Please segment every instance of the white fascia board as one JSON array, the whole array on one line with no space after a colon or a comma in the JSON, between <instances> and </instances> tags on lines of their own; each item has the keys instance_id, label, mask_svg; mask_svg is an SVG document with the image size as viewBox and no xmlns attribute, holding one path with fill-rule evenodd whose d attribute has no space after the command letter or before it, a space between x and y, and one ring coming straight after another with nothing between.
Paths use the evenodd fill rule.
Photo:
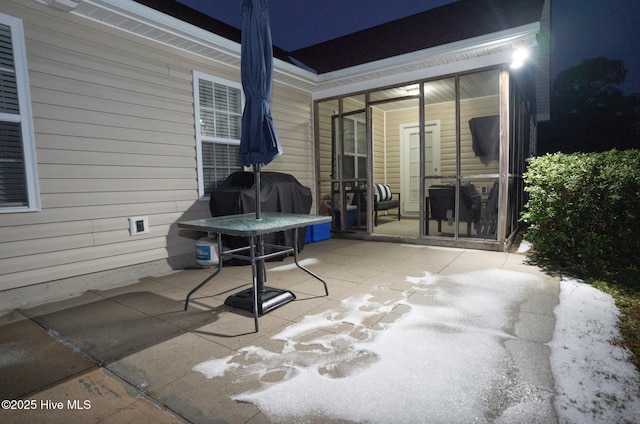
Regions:
<instances>
[{"instance_id":1,"label":"white fascia board","mask_svg":"<svg viewBox=\"0 0 640 424\"><path fill-rule=\"evenodd\" d=\"M348 84L332 86L328 88L315 90L312 94L312 100L319 100L355 93L416 81L429 79L451 74L508 63L511 57L512 52L501 52L497 54L488 55L466 60L463 62L454 62L401 73L368 79Z\"/></svg>"},{"instance_id":2,"label":"white fascia board","mask_svg":"<svg viewBox=\"0 0 640 424\"><path fill-rule=\"evenodd\" d=\"M312 91L311 87L316 85L318 82L318 75L310 71L301 68L295 65L276 58L273 59L274 67L274 74L278 74L290 77L310 86L307 91Z\"/></svg>"},{"instance_id":3,"label":"white fascia board","mask_svg":"<svg viewBox=\"0 0 640 424\"><path fill-rule=\"evenodd\" d=\"M210 47L214 46L219 49L227 53L240 58L240 44L188 23L131 0L83 0L77 8L71 12L106 24L110 24L100 19L99 13L95 15L82 13L84 7L88 7L92 6L105 12L110 12L155 28L168 34L171 34L200 44L204 44ZM137 35L135 31L129 31Z\"/></svg>"},{"instance_id":4,"label":"white fascia board","mask_svg":"<svg viewBox=\"0 0 640 424\"><path fill-rule=\"evenodd\" d=\"M84 0L71 13L129 32L135 35L145 37L204 57L208 57L206 53L199 53L179 46L187 41L203 47L204 52L214 50L225 54L222 58L218 56L215 60L238 69L241 55L241 44L215 34L211 32L130 0ZM292 79L304 87L313 86L317 81L317 75L287 62L274 58L274 76L277 81L279 73L288 81ZM150 37L137 31L135 26L131 24L132 21L159 31L157 37ZM175 37L170 43L166 34ZM230 59L225 62L224 57Z\"/></svg>"},{"instance_id":5,"label":"white fascia board","mask_svg":"<svg viewBox=\"0 0 640 424\"><path fill-rule=\"evenodd\" d=\"M519 47L531 47L537 45L536 37L540 28L539 22L527 25L431 48L323 74L319 75L317 88L313 93L314 100L405 82L423 79L510 62L512 51ZM449 61L444 59L459 56L466 58ZM444 62L445 63L428 66L426 62ZM402 68L417 68L403 73ZM495 53L482 54L490 50L500 50ZM363 79L366 74L371 77Z\"/></svg>"},{"instance_id":6,"label":"white fascia board","mask_svg":"<svg viewBox=\"0 0 640 424\"><path fill-rule=\"evenodd\" d=\"M536 45L535 37L541 29L538 22L530 24L373 62L319 75L282 60L274 59L274 81L289 85L310 92L315 99L398 83L503 63L509 60L501 51L486 53L487 50L512 50L517 47ZM131 0L83 0L71 13L107 25L211 59L239 69L241 52L240 44ZM156 36L150 37L132 23L157 30ZM182 47L186 41L193 43L199 48L189 49ZM211 51L223 54L214 56ZM433 61L442 63L428 64Z\"/></svg>"},{"instance_id":7,"label":"white fascia board","mask_svg":"<svg viewBox=\"0 0 640 424\"><path fill-rule=\"evenodd\" d=\"M417 51L339 70L320 75L320 82L327 80L337 80L351 76L364 74L384 69L392 68L412 63L421 62L426 59L468 53L479 50L494 48L503 45L517 43L518 47L525 43L525 39L530 38L533 34L535 43L535 35L539 32L540 26L538 22L526 25L501 31L430 48ZM533 44L527 43L529 47Z\"/></svg>"}]
</instances>

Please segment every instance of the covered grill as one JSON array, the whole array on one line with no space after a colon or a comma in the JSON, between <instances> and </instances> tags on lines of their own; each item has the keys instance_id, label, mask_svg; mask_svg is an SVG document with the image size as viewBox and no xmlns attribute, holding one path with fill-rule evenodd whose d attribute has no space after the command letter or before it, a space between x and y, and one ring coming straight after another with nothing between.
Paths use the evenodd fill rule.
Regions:
<instances>
[{"instance_id":1,"label":"covered grill","mask_svg":"<svg viewBox=\"0 0 640 424\"><path fill-rule=\"evenodd\" d=\"M310 214L312 201L311 190L299 183L297 179L291 175L277 172L261 172L261 188L260 195L262 212L272 212ZM224 181L220 187L212 191L209 204L210 212L213 217L227 215L250 213L255 212L256 204L255 177L254 173L240 171L232 174ZM265 236L264 243L290 246L294 246L292 229ZM225 236L224 245L230 248L235 248L247 245L247 241L237 237ZM305 231L299 231L298 245L301 250L304 245Z\"/></svg>"}]
</instances>

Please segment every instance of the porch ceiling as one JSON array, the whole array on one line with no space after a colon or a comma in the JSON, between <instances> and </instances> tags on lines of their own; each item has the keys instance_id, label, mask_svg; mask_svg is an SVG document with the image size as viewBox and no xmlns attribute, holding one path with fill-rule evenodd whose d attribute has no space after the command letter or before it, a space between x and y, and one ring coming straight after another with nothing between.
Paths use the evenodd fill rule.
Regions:
<instances>
[{"instance_id":1,"label":"porch ceiling","mask_svg":"<svg viewBox=\"0 0 640 424\"><path fill-rule=\"evenodd\" d=\"M371 94L371 101L376 103L375 107L383 111L388 111L404 109L417 106L419 85L417 84L411 84L401 87L392 88L375 92ZM480 98L498 94L498 84L495 73L484 73L480 72L467 75L460 82L461 98ZM435 104L448 102L452 101L455 91L455 83L453 78L445 78L436 80L429 82L425 91L425 101L429 104ZM394 102L393 99L401 99ZM414 96L408 99L407 96Z\"/></svg>"}]
</instances>

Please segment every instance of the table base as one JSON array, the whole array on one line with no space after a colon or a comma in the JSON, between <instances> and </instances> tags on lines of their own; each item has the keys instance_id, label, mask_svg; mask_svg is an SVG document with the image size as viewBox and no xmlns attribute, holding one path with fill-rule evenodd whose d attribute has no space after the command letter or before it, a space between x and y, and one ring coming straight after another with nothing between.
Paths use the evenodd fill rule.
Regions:
<instances>
[{"instance_id":1,"label":"table base","mask_svg":"<svg viewBox=\"0 0 640 424\"><path fill-rule=\"evenodd\" d=\"M284 290L265 286L262 291L257 293L257 300L258 314L262 315L267 313L296 299L296 296L291 292ZM252 287L234 294L226 298L225 305L248 311L254 313L254 291Z\"/></svg>"}]
</instances>

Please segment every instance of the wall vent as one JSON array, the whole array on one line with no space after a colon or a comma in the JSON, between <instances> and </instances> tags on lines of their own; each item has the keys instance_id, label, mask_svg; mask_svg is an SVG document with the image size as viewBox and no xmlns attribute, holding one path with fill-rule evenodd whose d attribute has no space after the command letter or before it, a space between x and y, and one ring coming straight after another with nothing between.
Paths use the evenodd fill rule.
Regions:
<instances>
[{"instance_id":1,"label":"wall vent","mask_svg":"<svg viewBox=\"0 0 640 424\"><path fill-rule=\"evenodd\" d=\"M139 217L132 217L128 218L129 222L129 227L130 235L137 235L150 233L149 232L148 216L141 216Z\"/></svg>"}]
</instances>

